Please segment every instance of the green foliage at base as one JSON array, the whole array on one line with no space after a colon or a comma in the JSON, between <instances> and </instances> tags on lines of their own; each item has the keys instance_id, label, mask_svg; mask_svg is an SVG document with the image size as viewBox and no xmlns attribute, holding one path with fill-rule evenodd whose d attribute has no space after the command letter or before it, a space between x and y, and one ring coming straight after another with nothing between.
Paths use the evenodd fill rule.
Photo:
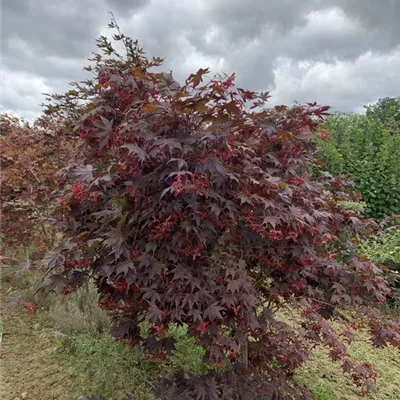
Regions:
<instances>
[{"instance_id":1,"label":"green foliage at base","mask_svg":"<svg viewBox=\"0 0 400 400\"><path fill-rule=\"evenodd\" d=\"M76 395L93 395L102 396L108 400L121 399L125 390L133 393L138 400L148 400L153 399L149 389L148 380L155 378L160 371L155 364L148 360L141 360L125 344L113 340L109 335L97 338L89 334L80 334L72 337L71 342L61 343L57 349L60 357L67 357L71 359L73 365L70 372L76 384Z\"/></svg>"},{"instance_id":2,"label":"green foliage at base","mask_svg":"<svg viewBox=\"0 0 400 400\"><path fill-rule=\"evenodd\" d=\"M179 326L175 324L169 326L168 332L168 336L176 340L175 350L170 360L170 362L172 369L176 369L183 368L184 372L198 375L206 373L209 369L208 365L203 362L203 358L205 353L203 348L195 344L195 339L188 336L187 326Z\"/></svg>"},{"instance_id":3,"label":"green foliage at base","mask_svg":"<svg viewBox=\"0 0 400 400\"><path fill-rule=\"evenodd\" d=\"M59 357L68 357L72 363L72 367L70 373L76 383L75 391L77 396L101 396L108 400L120 400L125 392L133 393L135 400L149 400L154 398L151 392L152 381L163 376L169 376L179 368L183 368L187 373L200 374L207 372L207 367L203 362L204 350L196 345L193 338L189 337L185 326L171 325L168 331L168 336L177 340L176 349L169 360L162 362L153 360L149 354L143 353L138 349L133 349L107 335L94 336L93 333L81 333L72 335L71 339L57 342L55 350Z\"/></svg>"}]
</instances>

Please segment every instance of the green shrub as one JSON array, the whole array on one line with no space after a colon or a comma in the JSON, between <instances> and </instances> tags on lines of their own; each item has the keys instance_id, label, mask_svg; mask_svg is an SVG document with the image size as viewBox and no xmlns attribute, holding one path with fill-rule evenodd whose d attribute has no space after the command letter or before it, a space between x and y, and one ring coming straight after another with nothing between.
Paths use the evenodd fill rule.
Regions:
<instances>
[{"instance_id":1,"label":"green shrub","mask_svg":"<svg viewBox=\"0 0 400 400\"><path fill-rule=\"evenodd\" d=\"M392 124L384 123L372 113L368 115L344 115L338 114L330 118L327 123L327 127L331 134L330 140L318 142L320 149L319 159L326 164L323 168L335 175L348 175L353 179L362 195L362 198L366 205L363 214L367 217L378 219L400 213L400 136L394 132Z\"/></svg>"},{"instance_id":2,"label":"green shrub","mask_svg":"<svg viewBox=\"0 0 400 400\"><path fill-rule=\"evenodd\" d=\"M371 259L374 263L385 266L393 270L400 272L400 230L388 230L381 236L373 236L367 240L363 241L360 246L361 253Z\"/></svg>"},{"instance_id":3,"label":"green shrub","mask_svg":"<svg viewBox=\"0 0 400 400\"><path fill-rule=\"evenodd\" d=\"M178 369L183 367L184 372L191 373L197 375L207 373L208 367L203 361L203 359L205 352L201 346L196 346L194 337L189 337L188 333L187 326L179 326L175 324L169 325L168 336L176 340L177 342L170 361L173 369Z\"/></svg>"},{"instance_id":4,"label":"green shrub","mask_svg":"<svg viewBox=\"0 0 400 400\"><path fill-rule=\"evenodd\" d=\"M154 362L148 359L143 359L135 354L134 351L122 343L115 340L108 335L96 338L91 335L86 333L73 336L61 353L61 355L71 356L72 364L71 373L77 385L75 389L77 396L82 395L86 396L90 395L101 396L108 400L121 399L125 391L131 392L137 400L149 400L154 398L150 393L149 380L154 378L160 374L159 366Z\"/></svg>"},{"instance_id":5,"label":"green shrub","mask_svg":"<svg viewBox=\"0 0 400 400\"><path fill-rule=\"evenodd\" d=\"M366 206L365 202L361 201L360 202L346 201L338 201L338 205L341 206L347 210L350 211L354 212L358 214L363 214L365 210Z\"/></svg>"},{"instance_id":6,"label":"green shrub","mask_svg":"<svg viewBox=\"0 0 400 400\"><path fill-rule=\"evenodd\" d=\"M390 304L389 311L396 311L400 310L400 233L400 229L393 228L389 228L380 236L372 236L362 242L359 246L359 250L361 254L366 256L376 264L391 269L396 274L398 274L397 279L394 280L392 284L394 288L394 296Z\"/></svg>"}]
</instances>

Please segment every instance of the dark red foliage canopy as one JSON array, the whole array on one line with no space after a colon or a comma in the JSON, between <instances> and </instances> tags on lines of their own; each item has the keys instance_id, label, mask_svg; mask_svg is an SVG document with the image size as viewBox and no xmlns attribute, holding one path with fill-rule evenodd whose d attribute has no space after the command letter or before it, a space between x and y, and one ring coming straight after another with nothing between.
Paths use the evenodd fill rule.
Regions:
<instances>
[{"instance_id":1,"label":"dark red foliage canopy","mask_svg":"<svg viewBox=\"0 0 400 400\"><path fill-rule=\"evenodd\" d=\"M56 174L59 169L68 165L74 160L79 148L76 138L58 131L60 125L59 120L55 121L50 118L45 118L30 125L15 117L0 113L0 133L1 167L0 177L1 191L0 197L1 211L1 232L2 238L5 242L1 252L8 265L17 264L19 256L19 248L24 247L28 256L23 263L23 268L27 268L30 263L30 257L41 259L44 253L55 241L54 235L46 228L45 223L46 218L52 215L51 201L53 192L57 187L58 178ZM29 257L28 248L33 251Z\"/></svg>"},{"instance_id":2,"label":"dark red foliage canopy","mask_svg":"<svg viewBox=\"0 0 400 400\"><path fill-rule=\"evenodd\" d=\"M367 390L373 386L374 373L370 365L355 365L347 356L343 338L351 340L350 326L343 320L344 332L336 332L328 322L339 306L357 310L372 303L382 303L389 292L381 271L367 259L357 259L347 238L352 232L364 229L363 222L336 205L344 195L338 180L313 181L308 172L313 163L314 146L311 139L326 115L328 108L310 104L304 106L265 108L264 103L268 96L236 88L233 75L209 79L206 70L201 69L181 86L168 74L151 72L151 68L160 64L160 59L147 60L135 42L119 33L113 38L124 43L127 57L120 57L104 37L97 42L107 56L96 56L92 79L64 95L55 97L58 103L52 110L70 113L77 134L85 141L88 152L87 162L69 171L60 206L60 223L67 239L60 249L47 255L46 261L51 268L62 268L52 278L52 288L68 293L92 278L100 294L100 307L116 312L113 336L134 346L139 345L158 356L167 357L175 344L164 335L170 323L188 324L189 331L206 350L205 362L211 367L205 376L177 376L163 382L170 390L160 390L160 397L190 399L269 399L308 398L310 394L293 379L294 371L307 360L314 344L329 345L332 359L341 361L345 370L354 376L355 382ZM369 315L376 344L399 344L399 335L394 324ZM285 323L279 313L282 308L296 312L296 324ZM141 337L140 325L145 319L154 326L148 337ZM349 247L339 258L333 251L344 243Z\"/></svg>"}]
</instances>

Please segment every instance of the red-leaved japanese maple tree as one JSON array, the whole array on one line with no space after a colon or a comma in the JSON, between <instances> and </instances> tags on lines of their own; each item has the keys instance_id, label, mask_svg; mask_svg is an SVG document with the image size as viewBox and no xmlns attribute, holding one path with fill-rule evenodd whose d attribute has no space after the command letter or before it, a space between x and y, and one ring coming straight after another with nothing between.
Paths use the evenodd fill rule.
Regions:
<instances>
[{"instance_id":1,"label":"red-leaved japanese maple tree","mask_svg":"<svg viewBox=\"0 0 400 400\"><path fill-rule=\"evenodd\" d=\"M336 205L345 195L338 180L313 181L309 174L314 152L312 137L327 114L328 108L310 104L304 106L267 108L263 105L269 96L236 88L233 75L209 79L205 68L189 76L184 85L179 85L170 74L152 72L162 59L147 59L138 44L117 31L113 39L124 44L126 55L120 56L104 36L97 41L104 54L93 57L94 65L87 68L94 76L64 95L57 95L50 111L69 113L75 131L86 144L86 162L69 170L61 201L59 223L67 239L62 246L44 259L54 271L51 282L52 288L68 294L90 279L94 281L100 295L100 307L114 312L113 336L133 346L139 346L164 360L174 348L174 342L166 334L170 323L187 324L189 332L206 351L205 360L210 372L201 376L189 376L179 373L160 382L158 397L172 399L305 399L313 396L293 379L294 371L308 359L314 345L329 346L331 359L342 363L343 368L365 392L372 388L375 375L371 365L356 365L348 356L344 342L352 339L351 325L342 317L342 330L333 329L329 320L339 314L336 309L347 307L349 314L363 311L376 345L400 345L398 325L367 311L371 304L381 304L390 292L382 272L367 259L357 259L347 238L355 231L362 231L365 225L354 215ZM285 309L294 311L293 320L287 324L279 312ZM140 328L144 320L153 328L142 338ZM332 251L341 248L340 256Z\"/></svg>"},{"instance_id":2,"label":"red-leaved japanese maple tree","mask_svg":"<svg viewBox=\"0 0 400 400\"><path fill-rule=\"evenodd\" d=\"M73 136L59 132L61 128L59 117L56 121L51 117L44 117L30 125L13 116L5 114L0 114L0 132L1 166L0 176L1 190L1 231L4 241L4 245L1 250L9 266L18 262L18 250L23 247L26 253L22 268L27 268L30 264L31 259L41 259L48 248L54 245L56 239L53 232L46 228L46 218L51 217L54 207L51 207L52 193L57 187L58 178L57 173L60 168L68 166L78 151L78 140Z\"/></svg>"}]
</instances>

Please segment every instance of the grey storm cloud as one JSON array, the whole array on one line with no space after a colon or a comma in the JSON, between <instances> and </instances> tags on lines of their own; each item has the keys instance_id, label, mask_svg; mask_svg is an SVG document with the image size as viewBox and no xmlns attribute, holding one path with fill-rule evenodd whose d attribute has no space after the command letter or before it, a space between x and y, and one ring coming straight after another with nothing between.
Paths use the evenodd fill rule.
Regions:
<instances>
[{"instance_id":1,"label":"grey storm cloud","mask_svg":"<svg viewBox=\"0 0 400 400\"><path fill-rule=\"evenodd\" d=\"M359 111L363 104L374 102L380 97L400 95L400 23L400 0L246 0L66 0L59 2L48 0L3 0L1 14L2 97L1 102L3 111L13 112L27 118L33 118L38 115L44 92L58 92L66 90L70 81L83 79L85 75L82 69L87 63L86 59L96 50L94 40L101 34L108 34L109 11L113 12L121 28L127 35L138 39L148 55L165 57L164 68L172 70L176 79L182 80L199 68L210 67L212 73L236 73L238 85L254 90L270 90L272 95L271 104L316 101L344 111Z\"/></svg>"}]
</instances>

